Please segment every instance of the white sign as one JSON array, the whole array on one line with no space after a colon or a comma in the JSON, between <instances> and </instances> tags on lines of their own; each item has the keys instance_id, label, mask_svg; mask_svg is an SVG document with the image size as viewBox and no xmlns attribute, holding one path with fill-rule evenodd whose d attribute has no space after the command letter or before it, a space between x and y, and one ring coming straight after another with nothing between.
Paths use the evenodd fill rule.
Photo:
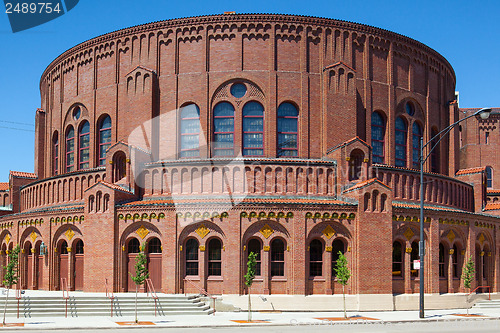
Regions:
<instances>
[{"instance_id":1,"label":"white sign","mask_svg":"<svg viewBox=\"0 0 500 333\"><path fill-rule=\"evenodd\" d=\"M413 263L413 269L419 270L420 268L420 260L414 260Z\"/></svg>"}]
</instances>

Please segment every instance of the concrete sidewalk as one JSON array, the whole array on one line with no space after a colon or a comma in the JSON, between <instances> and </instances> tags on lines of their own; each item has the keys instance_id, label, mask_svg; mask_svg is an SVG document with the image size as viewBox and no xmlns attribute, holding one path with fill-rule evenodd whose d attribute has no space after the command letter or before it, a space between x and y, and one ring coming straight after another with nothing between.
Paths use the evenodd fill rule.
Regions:
<instances>
[{"instance_id":1,"label":"concrete sidewalk","mask_svg":"<svg viewBox=\"0 0 500 333\"><path fill-rule=\"evenodd\" d=\"M464 317L466 310L461 309L453 310L432 310L426 311L426 318L420 320L418 311L353 312L347 312L352 321L347 322L343 320L343 312L285 312L281 313L255 312L251 315L255 323L247 323L247 312L219 312L214 315L204 316L193 316L181 315L154 317L156 316L139 316L140 326L153 328L154 327L189 327L193 328L200 327L227 327L250 326L263 326L336 325L351 324L355 323L365 325L369 323L375 324L429 321L445 321L456 322L465 321L492 320L500 322L500 312L496 309L486 309L479 312L475 310L469 311L475 317ZM115 317L104 316L100 317L89 317L67 318L56 317L34 318L19 318L7 317L8 327L0 328L4 330L13 329L30 330L45 329L89 329L129 327L134 322L134 317Z\"/></svg>"}]
</instances>

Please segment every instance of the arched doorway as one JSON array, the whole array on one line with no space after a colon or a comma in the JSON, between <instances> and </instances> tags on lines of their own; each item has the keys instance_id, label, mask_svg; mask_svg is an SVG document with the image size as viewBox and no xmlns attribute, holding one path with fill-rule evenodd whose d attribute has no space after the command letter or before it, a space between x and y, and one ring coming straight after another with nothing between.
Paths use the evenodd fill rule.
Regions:
<instances>
[{"instance_id":1,"label":"arched doorway","mask_svg":"<svg viewBox=\"0 0 500 333\"><path fill-rule=\"evenodd\" d=\"M82 240L78 240L75 245L74 248L75 257L74 258L74 289L77 290L83 290L84 272L84 244Z\"/></svg>"},{"instance_id":2,"label":"arched doorway","mask_svg":"<svg viewBox=\"0 0 500 333\"><path fill-rule=\"evenodd\" d=\"M62 279L65 277L68 283L68 268L69 258L67 248L68 247L67 243L64 239L60 244L58 251L59 253L59 289L61 290L63 286L62 285Z\"/></svg>"},{"instance_id":3,"label":"arched doorway","mask_svg":"<svg viewBox=\"0 0 500 333\"><path fill-rule=\"evenodd\" d=\"M135 291L135 284L133 280L131 279L130 274L134 275L135 277L135 261L137 254L138 252L139 254L140 245L139 241L135 238L131 238L133 239L130 239L127 245L127 266L126 264L127 270L127 291Z\"/></svg>"},{"instance_id":4,"label":"arched doorway","mask_svg":"<svg viewBox=\"0 0 500 333\"><path fill-rule=\"evenodd\" d=\"M160 291L162 286L161 284L162 272L162 253L161 242L158 238L154 237L155 238L150 239L147 245L147 260L148 270L150 274L149 276L153 284L155 291Z\"/></svg>"},{"instance_id":5,"label":"arched doorway","mask_svg":"<svg viewBox=\"0 0 500 333\"><path fill-rule=\"evenodd\" d=\"M42 242L38 242L35 246L34 260L36 261L36 289L43 289L43 274L44 264L43 259L44 257L41 252L41 246Z\"/></svg>"},{"instance_id":6,"label":"arched doorway","mask_svg":"<svg viewBox=\"0 0 500 333\"><path fill-rule=\"evenodd\" d=\"M24 275L25 273L24 279L23 288L28 289L32 289L33 287L33 260L34 255L31 251L32 247L31 243L27 242L26 241L24 248L23 265L24 263Z\"/></svg>"}]
</instances>

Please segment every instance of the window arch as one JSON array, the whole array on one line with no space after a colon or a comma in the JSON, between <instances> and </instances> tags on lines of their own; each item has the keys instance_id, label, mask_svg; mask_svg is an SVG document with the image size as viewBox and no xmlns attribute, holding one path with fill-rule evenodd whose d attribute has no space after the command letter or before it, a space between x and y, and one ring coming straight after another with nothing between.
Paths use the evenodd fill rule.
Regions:
<instances>
[{"instance_id":1,"label":"window arch","mask_svg":"<svg viewBox=\"0 0 500 333\"><path fill-rule=\"evenodd\" d=\"M382 164L385 162L385 136L386 126L383 116L378 112L373 112L371 120L371 133L372 151L372 155L373 163L377 163Z\"/></svg>"},{"instance_id":2,"label":"window arch","mask_svg":"<svg viewBox=\"0 0 500 333\"><path fill-rule=\"evenodd\" d=\"M213 137L213 156L234 156L234 112L235 110L232 104L228 102L221 102L216 105L214 109L214 117L213 124L214 122Z\"/></svg>"},{"instance_id":3,"label":"window arch","mask_svg":"<svg viewBox=\"0 0 500 333\"><path fill-rule=\"evenodd\" d=\"M446 277L445 256L445 249L443 244L441 242L439 245L439 277Z\"/></svg>"},{"instance_id":4,"label":"window arch","mask_svg":"<svg viewBox=\"0 0 500 333\"><path fill-rule=\"evenodd\" d=\"M406 167L407 135L407 129L406 122L400 117L398 117L395 122L395 165L399 167Z\"/></svg>"},{"instance_id":5,"label":"window arch","mask_svg":"<svg viewBox=\"0 0 500 333\"><path fill-rule=\"evenodd\" d=\"M264 108L259 102L251 101L244 105L243 110L243 148L243 156L262 156L264 153Z\"/></svg>"},{"instance_id":6,"label":"window arch","mask_svg":"<svg viewBox=\"0 0 500 333\"><path fill-rule=\"evenodd\" d=\"M453 276L454 278L458 278L460 275L458 264L458 258L459 254L458 252L458 248L456 244L454 244L453 247L452 265L453 267Z\"/></svg>"},{"instance_id":7,"label":"window arch","mask_svg":"<svg viewBox=\"0 0 500 333\"><path fill-rule=\"evenodd\" d=\"M284 261L285 245L282 239L276 238L271 243L271 276L285 276L284 269Z\"/></svg>"},{"instance_id":8,"label":"window arch","mask_svg":"<svg viewBox=\"0 0 500 333\"><path fill-rule=\"evenodd\" d=\"M68 246L67 242L64 240L63 240L60 245L60 254L68 254L68 249L67 251Z\"/></svg>"},{"instance_id":9,"label":"window arch","mask_svg":"<svg viewBox=\"0 0 500 333\"><path fill-rule=\"evenodd\" d=\"M420 141L423 135L422 129L421 125L416 122L413 123L412 134L412 165L414 169L419 169L420 165L419 161L420 157Z\"/></svg>"},{"instance_id":10,"label":"window arch","mask_svg":"<svg viewBox=\"0 0 500 333\"><path fill-rule=\"evenodd\" d=\"M395 276L402 276L403 266L403 250L402 245L399 241L395 241L393 244L393 252L392 257L393 261L392 268L392 275Z\"/></svg>"},{"instance_id":11,"label":"window arch","mask_svg":"<svg viewBox=\"0 0 500 333\"><path fill-rule=\"evenodd\" d=\"M140 251L140 246L139 241L135 238L133 238L129 241L128 246L128 253L139 253Z\"/></svg>"},{"instance_id":12,"label":"window arch","mask_svg":"<svg viewBox=\"0 0 500 333\"><path fill-rule=\"evenodd\" d=\"M53 175L58 175L59 171L59 138L58 133L56 130L53 135L52 145L53 167Z\"/></svg>"},{"instance_id":13,"label":"window arch","mask_svg":"<svg viewBox=\"0 0 500 333\"><path fill-rule=\"evenodd\" d=\"M153 238L148 241L148 253L162 253L161 241L156 237Z\"/></svg>"},{"instance_id":14,"label":"window arch","mask_svg":"<svg viewBox=\"0 0 500 333\"><path fill-rule=\"evenodd\" d=\"M486 170L486 181L488 189L493 187L493 169L489 166L487 166L485 172Z\"/></svg>"},{"instance_id":15,"label":"window arch","mask_svg":"<svg viewBox=\"0 0 500 333\"><path fill-rule=\"evenodd\" d=\"M78 167L79 170L84 169L89 169L90 145L90 126L88 121L84 121L80 127L79 134L79 139L78 160L79 158Z\"/></svg>"},{"instance_id":16,"label":"window arch","mask_svg":"<svg viewBox=\"0 0 500 333\"><path fill-rule=\"evenodd\" d=\"M222 262L222 244L220 240L216 238L209 240L208 247L208 276L221 276L222 270L221 264Z\"/></svg>"},{"instance_id":17,"label":"window arch","mask_svg":"<svg viewBox=\"0 0 500 333\"><path fill-rule=\"evenodd\" d=\"M364 152L358 149L354 149L351 153L350 155L349 164L349 180L356 180L360 179L362 172L362 163L364 159Z\"/></svg>"},{"instance_id":18,"label":"window arch","mask_svg":"<svg viewBox=\"0 0 500 333\"><path fill-rule=\"evenodd\" d=\"M436 143L439 141L439 137L436 137L432 142L432 147L434 147L433 151L431 153L431 157L430 155L431 161L431 171L435 173L439 173L440 171L439 159L440 157L440 149L439 144ZM437 136L438 132L437 128L432 128L431 133L431 138Z\"/></svg>"},{"instance_id":19,"label":"window arch","mask_svg":"<svg viewBox=\"0 0 500 333\"><path fill-rule=\"evenodd\" d=\"M323 245L321 241L317 239L311 241L309 248L309 268L310 276L322 276L323 274L322 267L323 269Z\"/></svg>"},{"instance_id":20,"label":"window arch","mask_svg":"<svg viewBox=\"0 0 500 333\"><path fill-rule=\"evenodd\" d=\"M261 253L262 245L260 241L259 240L254 238L255 239L251 239L248 243L248 254L252 252L256 254L257 254L256 259L256 264L255 268L256 272L255 276L260 276L261 274Z\"/></svg>"},{"instance_id":21,"label":"window arch","mask_svg":"<svg viewBox=\"0 0 500 333\"><path fill-rule=\"evenodd\" d=\"M181 108L180 113L181 120L180 121L180 157L199 157L199 147L200 125L200 111L199 107L195 104L189 104Z\"/></svg>"},{"instance_id":22,"label":"window arch","mask_svg":"<svg viewBox=\"0 0 500 333\"><path fill-rule=\"evenodd\" d=\"M199 248L199 244L197 240L193 238L189 238L186 243L185 262L186 275L191 275L195 276L199 274L199 262L198 264L199 256L198 252Z\"/></svg>"},{"instance_id":23,"label":"window arch","mask_svg":"<svg viewBox=\"0 0 500 333\"><path fill-rule=\"evenodd\" d=\"M298 156L298 116L299 114L297 108L292 103L286 102L281 104L278 108L277 120L278 146L277 153L278 157L285 156Z\"/></svg>"},{"instance_id":24,"label":"window arch","mask_svg":"<svg viewBox=\"0 0 500 333\"><path fill-rule=\"evenodd\" d=\"M345 244L342 240L337 238L333 241L332 246L332 277L336 277L336 271L337 261L339 258L339 252L343 254L345 253Z\"/></svg>"},{"instance_id":25,"label":"window arch","mask_svg":"<svg viewBox=\"0 0 500 333\"><path fill-rule=\"evenodd\" d=\"M71 126L67 129L66 136L66 172L70 172L74 171L75 156L74 131L73 127Z\"/></svg>"},{"instance_id":26,"label":"window arch","mask_svg":"<svg viewBox=\"0 0 500 333\"><path fill-rule=\"evenodd\" d=\"M107 116L101 120L99 127L99 138L98 143L99 159L98 157L99 162L99 166L104 166L106 162L106 150L110 147L111 143L111 120L110 116Z\"/></svg>"},{"instance_id":27,"label":"window arch","mask_svg":"<svg viewBox=\"0 0 500 333\"><path fill-rule=\"evenodd\" d=\"M78 254L84 254L84 244L82 240L78 240L75 246L75 253Z\"/></svg>"}]
</instances>

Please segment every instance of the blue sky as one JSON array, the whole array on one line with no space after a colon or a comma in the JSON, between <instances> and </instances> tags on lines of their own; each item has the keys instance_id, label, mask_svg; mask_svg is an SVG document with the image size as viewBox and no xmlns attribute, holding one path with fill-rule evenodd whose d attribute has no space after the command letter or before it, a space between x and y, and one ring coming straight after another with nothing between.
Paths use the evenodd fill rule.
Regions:
<instances>
[{"instance_id":1,"label":"blue sky","mask_svg":"<svg viewBox=\"0 0 500 333\"><path fill-rule=\"evenodd\" d=\"M457 89L460 93L460 107L500 107L500 0L463 1L438 1L374 0L358 1L354 0L304 1L217 1L115 0L80 0L79 4L68 13L43 25L18 33L12 33L4 9L0 14L0 63L3 67L0 71L0 181L8 181L8 170L33 172L34 160L34 117L36 108L40 106L39 79L46 66L61 53L79 43L99 35L123 28L144 23L174 18L210 14L220 14L227 10L239 13L274 13L297 14L333 18L366 24L390 30L414 38L441 53L451 64L455 70L457 78Z\"/></svg>"}]
</instances>

